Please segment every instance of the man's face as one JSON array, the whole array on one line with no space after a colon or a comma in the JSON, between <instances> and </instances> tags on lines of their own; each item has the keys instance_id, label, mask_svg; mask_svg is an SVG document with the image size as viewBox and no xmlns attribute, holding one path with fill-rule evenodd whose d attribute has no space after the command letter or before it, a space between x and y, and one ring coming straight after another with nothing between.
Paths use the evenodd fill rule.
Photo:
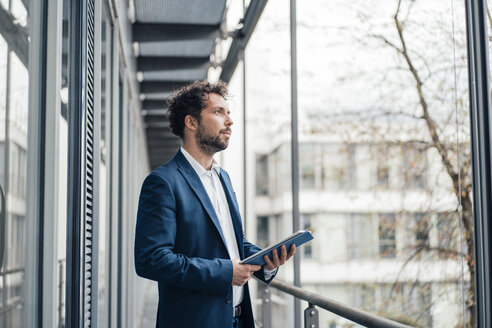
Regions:
<instances>
[{"instance_id":1,"label":"man's face","mask_svg":"<svg viewBox=\"0 0 492 328\"><path fill-rule=\"evenodd\" d=\"M201 116L195 136L200 149L206 154L212 155L227 148L231 134L231 126L233 122L230 117L229 106L223 97L217 94L211 93L207 102L207 106L201 111Z\"/></svg>"}]
</instances>

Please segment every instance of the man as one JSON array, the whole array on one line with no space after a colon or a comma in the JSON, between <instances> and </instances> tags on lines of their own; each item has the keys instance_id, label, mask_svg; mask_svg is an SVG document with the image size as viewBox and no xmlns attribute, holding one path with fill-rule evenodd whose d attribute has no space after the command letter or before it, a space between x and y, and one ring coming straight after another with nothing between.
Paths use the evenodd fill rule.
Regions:
<instances>
[{"instance_id":1,"label":"man","mask_svg":"<svg viewBox=\"0 0 492 328\"><path fill-rule=\"evenodd\" d=\"M228 328L235 327L254 328L254 323L247 281L254 275L268 284L273 278L279 266L285 263L295 252L295 245L288 251L283 247L280 254L274 253L271 259L265 256L266 266L239 264L241 260L261 250L244 238L237 200L228 175L213 158L215 153L225 149L228 145L231 134L232 121L226 100L227 90L223 83L214 84L204 81L191 84L177 91L168 101L168 116L172 132L182 139L183 145L174 158L153 171L144 181L140 196L137 219L135 245L135 266L138 275L159 282L159 303L157 327L193 327Z\"/></svg>"}]
</instances>

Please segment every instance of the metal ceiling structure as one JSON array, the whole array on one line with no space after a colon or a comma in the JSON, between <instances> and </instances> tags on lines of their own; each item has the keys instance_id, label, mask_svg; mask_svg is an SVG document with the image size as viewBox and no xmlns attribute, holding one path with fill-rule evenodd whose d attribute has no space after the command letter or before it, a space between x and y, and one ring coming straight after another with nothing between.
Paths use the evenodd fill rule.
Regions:
<instances>
[{"instance_id":1,"label":"metal ceiling structure","mask_svg":"<svg viewBox=\"0 0 492 328\"><path fill-rule=\"evenodd\" d=\"M225 31L225 20L227 13L227 0L134 0L135 20L132 27L133 41L138 44L137 69L141 78L140 89L142 104L142 114L145 119L148 149L151 168L154 169L172 157L181 144L180 139L171 133L165 114L166 109L165 100L173 90L196 80L206 80L210 67L222 67L220 79L225 82L229 82L240 59L240 56L250 37L266 4L267 0L251 0L240 29L233 31ZM229 37L233 38L228 54L223 62L212 62L217 43Z\"/></svg>"}]
</instances>

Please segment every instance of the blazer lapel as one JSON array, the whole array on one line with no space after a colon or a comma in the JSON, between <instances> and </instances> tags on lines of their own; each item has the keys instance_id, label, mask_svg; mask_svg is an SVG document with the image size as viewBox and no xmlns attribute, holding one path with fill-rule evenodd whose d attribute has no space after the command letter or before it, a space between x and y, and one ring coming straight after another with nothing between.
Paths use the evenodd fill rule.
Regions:
<instances>
[{"instance_id":1,"label":"blazer lapel","mask_svg":"<svg viewBox=\"0 0 492 328\"><path fill-rule=\"evenodd\" d=\"M238 206L233 195L233 189L230 183L229 179L225 178L225 174L221 168L221 173L219 176L227 199L232 220L239 251L242 259L244 257L243 236L242 231L242 227L239 210Z\"/></svg>"},{"instance_id":2,"label":"blazer lapel","mask_svg":"<svg viewBox=\"0 0 492 328\"><path fill-rule=\"evenodd\" d=\"M209 197L199 177L193 168L189 163L179 149L177 154L175 155L175 159L178 164L178 169L185 179L200 201L202 205L205 209L208 215L214 224L219 233L224 245L227 249L226 243L220 225L219 221Z\"/></svg>"}]
</instances>

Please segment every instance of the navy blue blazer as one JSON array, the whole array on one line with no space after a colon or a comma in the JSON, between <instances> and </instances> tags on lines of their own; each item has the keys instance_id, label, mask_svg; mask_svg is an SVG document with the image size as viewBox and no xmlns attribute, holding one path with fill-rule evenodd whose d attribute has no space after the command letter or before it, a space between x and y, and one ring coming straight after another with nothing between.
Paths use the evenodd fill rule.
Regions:
<instances>
[{"instance_id":1,"label":"navy blue blazer","mask_svg":"<svg viewBox=\"0 0 492 328\"><path fill-rule=\"evenodd\" d=\"M233 307L232 300L232 284L233 268L216 213L199 177L182 153L178 151L174 158L156 169L144 180L140 195L137 218L134 255L136 272L140 276L157 281L159 290L159 302L156 327L190 327L231 328ZM244 237L238 204L228 174L221 169L220 177L230 210L241 260L257 252L260 248L248 242ZM254 323L248 285L244 289L244 299L241 303L245 328L254 328ZM258 278L268 283L273 277L266 281L262 270L254 273Z\"/></svg>"}]
</instances>

